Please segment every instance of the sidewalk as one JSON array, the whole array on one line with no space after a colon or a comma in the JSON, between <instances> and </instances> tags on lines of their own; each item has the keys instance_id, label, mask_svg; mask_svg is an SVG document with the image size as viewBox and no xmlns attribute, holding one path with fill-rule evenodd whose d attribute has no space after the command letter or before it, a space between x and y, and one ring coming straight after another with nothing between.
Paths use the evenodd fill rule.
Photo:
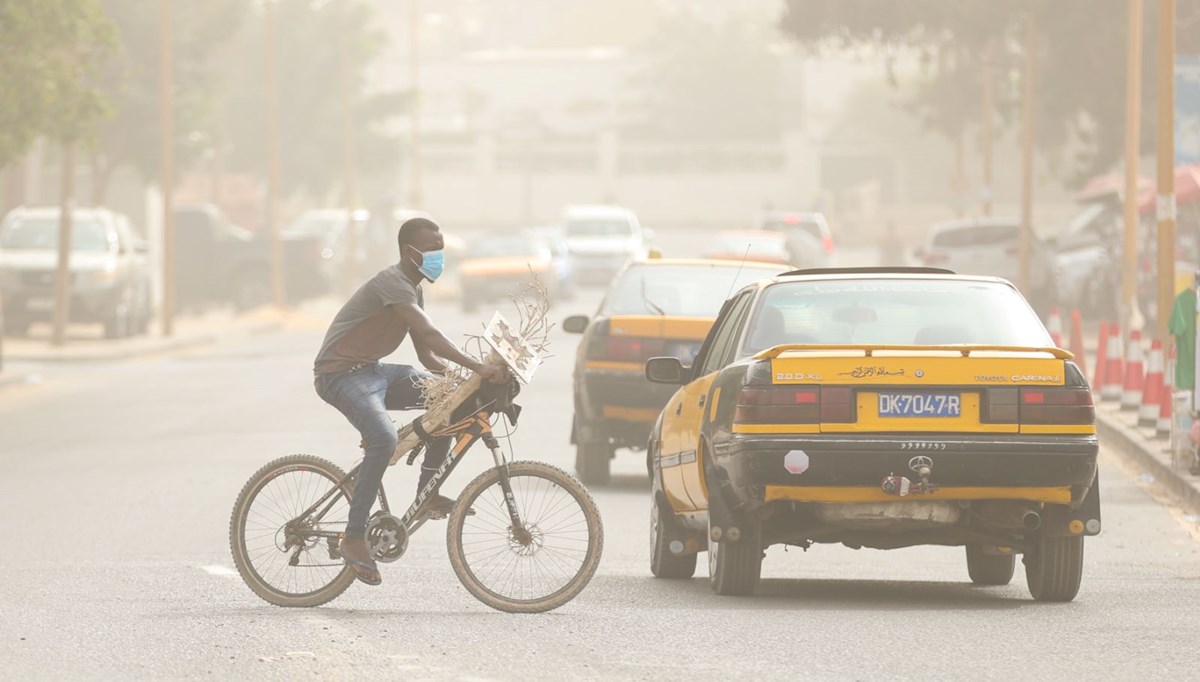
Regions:
<instances>
[{"instance_id":1,"label":"sidewalk","mask_svg":"<svg viewBox=\"0 0 1200 682\"><path fill-rule=\"evenodd\" d=\"M1141 469L1143 476L1150 476L1156 482L1164 486L1167 491L1188 514L1200 515L1200 477L1189 474L1191 462L1187 451L1173 464L1169 440L1155 438L1153 429L1138 426L1136 411L1122 412L1114 402L1096 402L1097 429L1102 445L1114 450Z\"/></svg>"},{"instance_id":2,"label":"sidewalk","mask_svg":"<svg viewBox=\"0 0 1200 682\"><path fill-rule=\"evenodd\" d=\"M161 336L161 325L153 325L148 334L117 340L104 340L99 331L87 326L73 326L69 331L68 341L62 346L55 347L49 344L49 330L46 325L34 326L32 337L19 339L5 338L3 350L5 362L65 363L118 361L167 353L208 345L233 338L276 331L285 327L304 327L309 316L301 311L282 311L271 308L261 308L244 314L235 314L230 311L215 311L199 315L182 316L176 319L174 334L170 337Z\"/></svg>"}]
</instances>

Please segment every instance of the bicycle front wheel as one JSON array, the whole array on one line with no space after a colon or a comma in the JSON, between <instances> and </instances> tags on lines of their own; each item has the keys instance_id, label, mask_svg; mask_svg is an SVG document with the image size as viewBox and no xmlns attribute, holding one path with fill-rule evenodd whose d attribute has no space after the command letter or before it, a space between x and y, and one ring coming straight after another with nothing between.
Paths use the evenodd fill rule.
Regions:
<instances>
[{"instance_id":1,"label":"bicycle front wheel","mask_svg":"<svg viewBox=\"0 0 1200 682\"><path fill-rule=\"evenodd\" d=\"M500 469L488 469L465 487L453 511L447 531L448 550L454 571L466 589L475 597L494 609L514 613L538 613L558 608L582 592L594 574L600 559L603 542L603 528L598 508L584 487L564 470L539 462L514 462L507 466L513 497L526 533L515 532L500 480Z\"/></svg>"}]
</instances>

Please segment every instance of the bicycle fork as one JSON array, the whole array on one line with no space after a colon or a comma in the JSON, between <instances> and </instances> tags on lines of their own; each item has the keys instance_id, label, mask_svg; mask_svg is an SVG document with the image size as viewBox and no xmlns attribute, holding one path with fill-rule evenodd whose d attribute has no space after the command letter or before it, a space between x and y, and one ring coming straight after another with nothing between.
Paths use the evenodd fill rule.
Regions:
<instances>
[{"instance_id":1,"label":"bicycle fork","mask_svg":"<svg viewBox=\"0 0 1200 682\"><path fill-rule=\"evenodd\" d=\"M491 452L499 475L499 479L512 524L511 531L514 540L524 547L528 547L532 542L532 537L530 533L525 527L521 518L513 492L507 466L497 440L490 429L481 435L485 445Z\"/></svg>"}]
</instances>

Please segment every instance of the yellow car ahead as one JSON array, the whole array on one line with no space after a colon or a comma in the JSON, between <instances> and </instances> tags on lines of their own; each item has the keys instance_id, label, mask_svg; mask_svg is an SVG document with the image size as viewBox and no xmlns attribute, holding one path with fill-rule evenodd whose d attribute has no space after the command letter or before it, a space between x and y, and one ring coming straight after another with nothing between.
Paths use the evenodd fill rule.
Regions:
<instances>
[{"instance_id":1,"label":"yellow car ahead","mask_svg":"<svg viewBox=\"0 0 1200 682\"><path fill-rule=\"evenodd\" d=\"M749 283L781 273L781 266L758 263L714 260L653 258L628 263L617 275L594 316L571 316L562 323L565 331L584 335L577 349L574 377L574 418L571 441L576 448L576 469L582 481L590 484L607 483L610 477L610 464L618 448L644 449L654 423L674 389L650 383L644 376L644 362L654 356L670 356L690 363L727 295Z\"/></svg>"},{"instance_id":2,"label":"yellow car ahead","mask_svg":"<svg viewBox=\"0 0 1200 682\"><path fill-rule=\"evenodd\" d=\"M978 585L1007 585L1021 553L1032 597L1041 601L1070 601L1082 579L1084 537L1101 532L1095 415L1090 387L1069 353L1056 347L1032 308L1010 283L996 278L959 276L937 269L803 270L747 286L728 300L692 363L666 356L646 362L649 380L678 387L652 430L647 462L653 482L652 573L663 578L691 577L700 551L707 551L711 585L720 594L750 594L758 581L765 547L775 544L807 547L816 542L885 549L927 544L964 546L968 575Z\"/></svg>"}]
</instances>

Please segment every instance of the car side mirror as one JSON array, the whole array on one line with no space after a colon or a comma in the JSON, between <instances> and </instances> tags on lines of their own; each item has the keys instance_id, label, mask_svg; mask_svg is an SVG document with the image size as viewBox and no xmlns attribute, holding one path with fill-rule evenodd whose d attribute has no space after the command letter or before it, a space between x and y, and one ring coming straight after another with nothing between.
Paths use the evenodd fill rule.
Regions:
<instances>
[{"instance_id":1,"label":"car side mirror","mask_svg":"<svg viewBox=\"0 0 1200 682\"><path fill-rule=\"evenodd\" d=\"M583 334L589 323L589 317L581 315L574 315L568 317L563 321L562 328L566 333L575 334Z\"/></svg>"},{"instance_id":2,"label":"car side mirror","mask_svg":"<svg viewBox=\"0 0 1200 682\"><path fill-rule=\"evenodd\" d=\"M681 361L675 357L654 357L647 361L645 367L645 375L648 380L655 383L678 385L687 384L687 373Z\"/></svg>"}]
</instances>

